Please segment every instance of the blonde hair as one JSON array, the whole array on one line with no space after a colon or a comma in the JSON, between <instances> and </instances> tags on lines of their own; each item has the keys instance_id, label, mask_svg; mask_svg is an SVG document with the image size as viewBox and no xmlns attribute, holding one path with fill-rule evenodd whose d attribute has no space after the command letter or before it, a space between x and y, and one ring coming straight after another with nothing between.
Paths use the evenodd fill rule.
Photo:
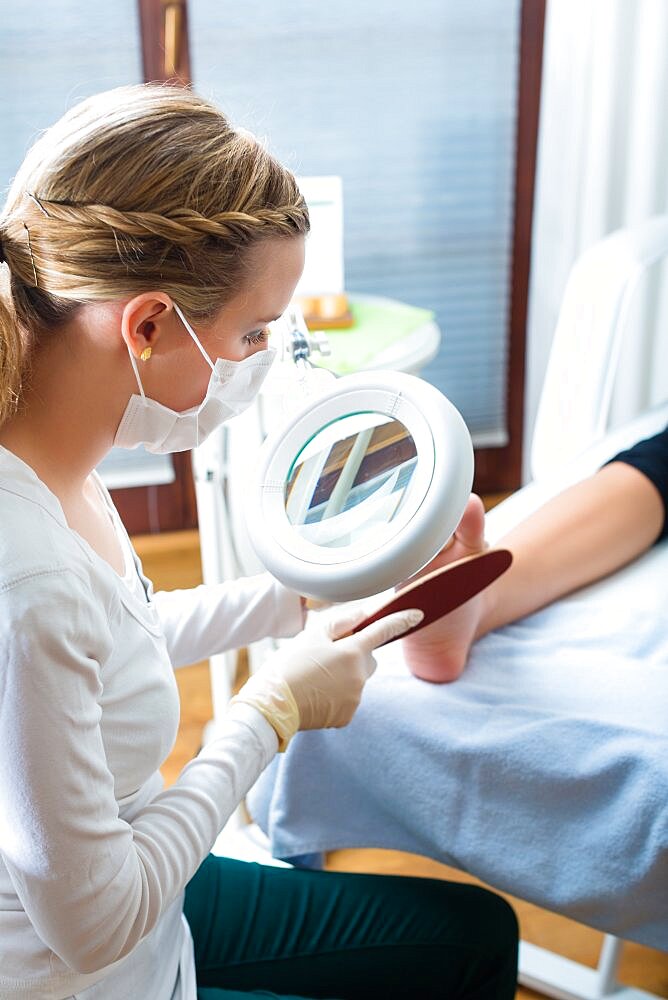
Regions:
<instances>
[{"instance_id":1,"label":"blonde hair","mask_svg":"<svg viewBox=\"0 0 668 1000\"><path fill-rule=\"evenodd\" d=\"M9 286L0 291L0 423L17 407L30 351L45 333L61 325L82 303L117 299L151 289L166 291L193 318L212 317L243 283L251 247L268 238L306 234L309 228L308 211L292 174L277 162L249 132L232 126L217 107L193 93L180 88L151 84L114 89L79 103L37 140L15 177L0 219L0 257L10 268Z\"/></svg>"}]
</instances>

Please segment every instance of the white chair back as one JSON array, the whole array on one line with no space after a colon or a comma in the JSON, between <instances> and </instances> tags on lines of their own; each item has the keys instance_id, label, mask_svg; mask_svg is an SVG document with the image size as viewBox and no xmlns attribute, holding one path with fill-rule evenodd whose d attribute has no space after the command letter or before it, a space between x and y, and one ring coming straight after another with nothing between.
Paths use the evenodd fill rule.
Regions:
<instances>
[{"instance_id":1,"label":"white chair back","mask_svg":"<svg viewBox=\"0 0 668 1000\"><path fill-rule=\"evenodd\" d=\"M629 305L640 275L652 264L668 253L668 214L630 228L619 230L592 246L578 259L569 276L552 345L531 445L531 468L534 481L549 477L605 435L607 429L612 394Z\"/></svg>"}]
</instances>

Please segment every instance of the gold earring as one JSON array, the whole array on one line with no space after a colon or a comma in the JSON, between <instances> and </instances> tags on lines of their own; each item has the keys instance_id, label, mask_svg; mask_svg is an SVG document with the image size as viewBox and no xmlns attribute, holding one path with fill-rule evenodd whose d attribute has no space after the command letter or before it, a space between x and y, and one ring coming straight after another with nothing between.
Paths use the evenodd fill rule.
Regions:
<instances>
[{"instance_id":1,"label":"gold earring","mask_svg":"<svg viewBox=\"0 0 668 1000\"><path fill-rule=\"evenodd\" d=\"M148 360L151 356L152 352L152 348L149 346L142 351L140 355L140 359L144 362Z\"/></svg>"}]
</instances>

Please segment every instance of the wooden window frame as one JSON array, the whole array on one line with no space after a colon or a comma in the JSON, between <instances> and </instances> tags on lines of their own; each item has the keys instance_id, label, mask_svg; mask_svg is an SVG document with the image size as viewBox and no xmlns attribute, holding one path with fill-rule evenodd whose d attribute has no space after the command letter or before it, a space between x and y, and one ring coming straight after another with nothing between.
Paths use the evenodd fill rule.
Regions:
<instances>
[{"instance_id":1,"label":"wooden window frame","mask_svg":"<svg viewBox=\"0 0 668 1000\"><path fill-rule=\"evenodd\" d=\"M527 314L533 210L546 0L521 0L518 108L516 128L511 292L509 300L507 372L505 391L509 443L504 447L476 449L475 491L485 494L512 491L521 485ZM176 480L171 484L114 490L113 496L128 531L136 534L197 528L197 515L190 453L172 455ZM144 81L188 86L191 82L187 0L138 0L141 34Z\"/></svg>"},{"instance_id":2,"label":"wooden window frame","mask_svg":"<svg viewBox=\"0 0 668 1000\"><path fill-rule=\"evenodd\" d=\"M187 85L191 84L188 24L188 10L186 0L138 0L141 38L144 82L167 82L176 85Z\"/></svg>"},{"instance_id":3,"label":"wooden window frame","mask_svg":"<svg viewBox=\"0 0 668 1000\"><path fill-rule=\"evenodd\" d=\"M513 243L512 252L511 289L508 320L508 356L505 392L508 436L509 442L505 447L476 449L475 456L476 467L474 489L484 494L514 491L522 484L526 334L534 194L542 71L542 61L546 0L522 0L520 26L520 51L518 81L518 112L516 124Z\"/></svg>"}]
</instances>

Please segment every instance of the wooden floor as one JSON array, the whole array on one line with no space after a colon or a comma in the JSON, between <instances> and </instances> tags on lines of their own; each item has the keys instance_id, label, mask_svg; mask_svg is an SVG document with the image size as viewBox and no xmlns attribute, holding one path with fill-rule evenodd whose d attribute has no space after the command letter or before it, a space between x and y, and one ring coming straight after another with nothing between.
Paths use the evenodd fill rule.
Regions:
<instances>
[{"instance_id":1,"label":"wooden floor","mask_svg":"<svg viewBox=\"0 0 668 1000\"><path fill-rule=\"evenodd\" d=\"M600 933L522 901L509 897L519 917L522 939L558 952L567 957L591 966L596 964L602 938ZM145 536L134 540L148 575L152 578L157 589L194 586L201 581L197 533L185 532L173 535ZM182 714L177 742L163 769L166 782L173 781L183 766L198 750L204 725L211 717L211 706L208 665L201 663L176 671L181 696ZM470 882L477 880L428 859L392 851L368 850L335 851L328 856L327 865L334 870L362 871L431 877ZM620 981L668 999L668 954L628 943L624 947L619 976ZM523 1000L540 996L529 989L518 988L517 998Z\"/></svg>"}]
</instances>

